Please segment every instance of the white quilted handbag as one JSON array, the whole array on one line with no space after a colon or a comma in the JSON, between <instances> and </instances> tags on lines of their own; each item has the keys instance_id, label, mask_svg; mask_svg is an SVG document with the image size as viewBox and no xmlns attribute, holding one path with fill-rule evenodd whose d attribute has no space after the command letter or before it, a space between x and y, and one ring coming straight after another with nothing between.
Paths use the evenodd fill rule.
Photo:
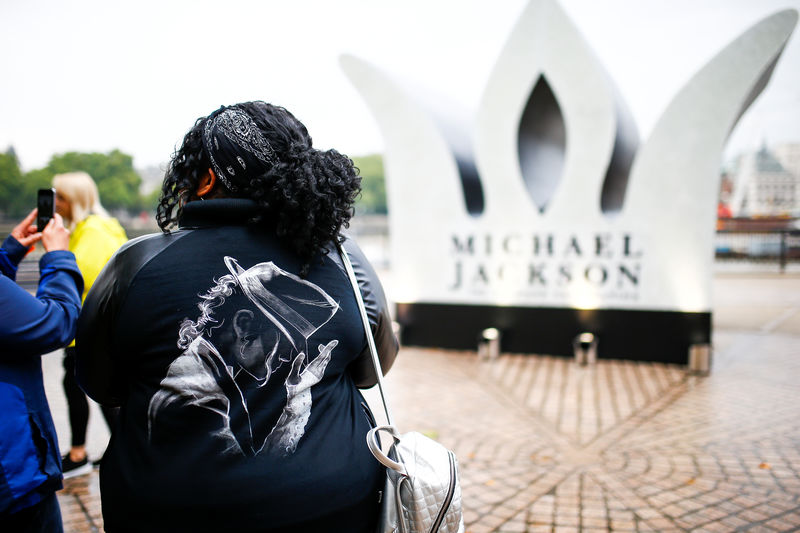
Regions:
<instances>
[{"instance_id":1,"label":"white quilted handbag","mask_svg":"<svg viewBox=\"0 0 800 533\"><path fill-rule=\"evenodd\" d=\"M357 301L371 354L380 394L388 424L374 428L367 433L367 445L377 460L387 467L387 477L382 499L381 520L377 531L384 533L464 533L464 528L458 470L455 454L437 442L417 432L410 432L401 435L392 424L392 420L385 397L379 359L356 277L346 252L340 247L340 253ZM383 452L380 439L382 432L393 438L387 454Z\"/></svg>"},{"instance_id":2,"label":"white quilted handbag","mask_svg":"<svg viewBox=\"0 0 800 533\"><path fill-rule=\"evenodd\" d=\"M393 426L379 426L368 432L367 443L374 456L387 467L387 478L383 495L380 531L386 533L408 533L427 532L462 533L464 529L462 514L461 493L458 477L457 462L454 453L435 441L417 432L411 432L400 435ZM393 440L388 456L380 449L379 433L388 433Z\"/></svg>"}]
</instances>

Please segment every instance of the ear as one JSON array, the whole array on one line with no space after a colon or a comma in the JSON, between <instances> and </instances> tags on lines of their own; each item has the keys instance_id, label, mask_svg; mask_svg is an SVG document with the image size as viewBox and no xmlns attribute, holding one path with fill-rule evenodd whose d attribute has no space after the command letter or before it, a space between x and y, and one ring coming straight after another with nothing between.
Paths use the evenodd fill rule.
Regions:
<instances>
[{"instance_id":1,"label":"ear","mask_svg":"<svg viewBox=\"0 0 800 533\"><path fill-rule=\"evenodd\" d=\"M196 194L198 197L202 197L208 194L212 190L213 190L217 182L217 178L213 170L209 168L206 174L200 177Z\"/></svg>"},{"instance_id":2,"label":"ear","mask_svg":"<svg viewBox=\"0 0 800 533\"><path fill-rule=\"evenodd\" d=\"M232 322L234 332L238 341L244 340L252 333L254 325L254 314L252 311L245 309L241 309L234 314Z\"/></svg>"}]
</instances>

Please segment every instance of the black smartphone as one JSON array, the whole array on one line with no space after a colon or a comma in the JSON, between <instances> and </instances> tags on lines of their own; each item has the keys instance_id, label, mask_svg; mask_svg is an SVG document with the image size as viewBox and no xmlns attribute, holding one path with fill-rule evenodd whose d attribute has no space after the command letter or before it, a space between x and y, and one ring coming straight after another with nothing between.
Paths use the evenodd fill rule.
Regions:
<instances>
[{"instance_id":1,"label":"black smartphone","mask_svg":"<svg viewBox=\"0 0 800 533\"><path fill-rule=\"evenodd\" d=\"M45 227L49 221L54 216L55 200L55 189L50 188L48 189L39 189L37 196L37 207L38 211L37 216L37 230L41 232Z\"/></svg>"}]
</instances>

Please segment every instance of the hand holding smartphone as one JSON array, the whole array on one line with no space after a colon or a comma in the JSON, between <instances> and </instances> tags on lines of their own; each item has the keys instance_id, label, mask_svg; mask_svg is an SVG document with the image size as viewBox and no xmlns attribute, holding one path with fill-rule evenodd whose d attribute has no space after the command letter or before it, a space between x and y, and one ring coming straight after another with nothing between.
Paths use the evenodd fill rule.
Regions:
<instances>
[{"instance_id":1,"label":"hand holding smartphone","mask_svg":"<svg viewBox=\"0 0 800 533\"><path fill-rule=\"evenodd\" d=\"M48 189L39 189L37 196L37 207L38 211L37 216L37 229L39 232L43 231L50 219L53 218L55 205L55 189L50 188Z\"/></svg>"}]
</instances>

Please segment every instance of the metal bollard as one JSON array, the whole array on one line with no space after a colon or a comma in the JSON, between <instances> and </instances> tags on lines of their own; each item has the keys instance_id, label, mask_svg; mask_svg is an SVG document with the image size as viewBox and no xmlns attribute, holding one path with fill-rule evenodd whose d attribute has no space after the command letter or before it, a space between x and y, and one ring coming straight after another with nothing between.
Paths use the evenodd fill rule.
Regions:
<instances>
[{"instance_id":1,"label":"metal bollard","mask_svg":"<svg viewBox=\"0 0 800 533\"><path fill-rule=\"evenodd\" d=\"M499 357L500 349L500 331L495 328L487 328L482 331L481 334L478 345L478 355L479 359L484 359L493 360Z\"/></svg>"},{"instance_id":2,"label":"metal bollard","mask_svg":"<svg viewBox=\"0 0 800 533\"><path fill-rule=\"evenodd\" d=\"M596 336L592 333L584 332L575 337L573 343L575 362L580 365L594 364L597 359L597 347L598 341Z\"/></svg>"},{"instance_id":3,"label":"metal bollard","mask_svg":"<svg viewBox=\"0 0 800 533\"><path fill-rule=\"evenodd\" d=\"M689 360L688 369L690 374L701 376L707 376L710 374L711 360L711 346L708 344L694 344L689 346Z\"/></svg>"}]
</instances>

